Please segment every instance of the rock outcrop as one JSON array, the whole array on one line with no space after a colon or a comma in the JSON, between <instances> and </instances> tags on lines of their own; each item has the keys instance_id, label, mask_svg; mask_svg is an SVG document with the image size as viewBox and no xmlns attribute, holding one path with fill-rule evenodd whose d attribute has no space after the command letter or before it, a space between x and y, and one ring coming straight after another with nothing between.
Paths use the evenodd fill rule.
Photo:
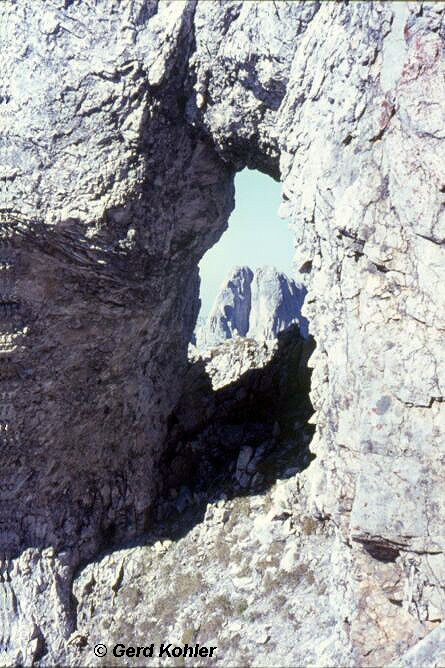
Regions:
<instances>
[{"instance_id":1,"label":"rock outcrop","mask_svg":"<svg viewBox=\"0 0 445 668\"><path fill-rule=\"evenodd\" d=\"M218 648L212 664L237 665L243 656L243 664L278 665L299 662L308 650L300 646L295 649L294 628L302 614L301 599L288 595L293 579L304 589L304 612L316 604L324 622L330 615L327 584L330 578L328 545L332 545L333 534L305 513L298 475L312 460L308 447L314 427L306 423L313 411L308 396L311 375L306 365L314 343L301 338L295 325L273 341L260 343L249 338L231 338L213 350L212 358L191 362L185 378L185 390L173 412L162 465L164 472L164 493L156 507L156 524L137 546L107 555L83 569L74 581L73 590L78 603L78 634L70 649L70 661L79 664L88 656L88 648L106 638L126 638L127 628L145 629L145 634L156 646L156 658L164 638L178 639L174 646L192 642ZM219 387L215 392L211 385L213 365L220 357L228 357L234 367L243 372L222 379L224 364L220 364ZM300 637L311 643L312 623L306 614ZM192 665L209 665L209 659L190 659ZM316 645L311 649L311 656L323 655ZM267 361L261 348L270 343ZM172 665L166 655L160 665ZM293 630L282 637L283 626ZM327 623L322 636L329 636ZM338 658L347 656L347 650L338 654ZM110 617L110 608L117 612Z\"/></svg>"},{"instance_id":2,"label":"rock outcrop","mask_svg":"<svg viewBox=\"0 0 445 668\"><path fill-rule=\"evenodd\" d=\"M222 649L217 661L265 665L283 657L291 664L367 666L435 659L428 633L441 638L445 606L444 378L445 295L442 284L445 261L444 4L433 2L163 2L140 0L34 3L19 0L0 2L0 272L1 276L0 451L0 644L3 664L74 664L70 647L87 643L80 664L93 663L93 646L81 634L86 601L94 617L90 592L109 592L101 639L115 603L123 620L118 639L128 644L152 631L124 609L135 605L134 595L114 598L126 573L111 555L112 575L91 561L101 548L109 548L155 527L154 505L167 472L159 468L168 432L168 420L184 390L188 347L198 312L198 261L224 230L233 204L233 173L246 166L264 171L282 182L282 212L292 223L297 264L309 291L303 308L317 345L311 360L315 460L290 483L286 512L312 518L316 540L301 538L303 560L316 562L329 579L312 575L325 593L322 610L311 605L301 613L312 623L299 626L298 607L292 603L292 643L276 630L262 629L274 642L244 661L242 647ZM295 577L297 565L288 554L289 584L277 609L309 586ZM232 538L254 545L255 534L241 530ZM241 632L247 640L250 617L223 637ZM130 565L147 577L150 566L135 560ZM267 582L259 577L253 583L268 598ZM170 569L176 569L181 558L176 542ZM270 545L283 543L279 533L271 533ZM317 563L315 542L327 558ZM321 618L322 638L313 637ZM161 628L172 629L171 615ZM200 638L195 626L187 637Z\"/></svg>"},{"instance_id":3,"label":"rock outcrop","mask_svg":"<svg viewBox=\"0 0 445 668\"><path fill-rule=\"evenodd\" d=\"M216 298L206 322L196 329L196 344L198 348L212 347L235 336L245 336L259 340L275 339L280 332L285 330L293 324L298 323L303 336L307 337L308 331L307 320L300 314L306 292L305 288L271 266L264 266L253 271L248 267L235 267L223 284Z\"/></svg>"}]
</instances>

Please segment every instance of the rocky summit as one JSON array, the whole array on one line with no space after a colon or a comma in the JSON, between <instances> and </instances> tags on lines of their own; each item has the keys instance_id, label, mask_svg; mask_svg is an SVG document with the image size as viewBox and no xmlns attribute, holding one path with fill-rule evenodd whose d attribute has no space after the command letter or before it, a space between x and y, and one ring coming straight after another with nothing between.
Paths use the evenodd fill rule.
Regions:
<instances>
[{"instance_id":1,"label":"rocky summit","mask_svg":"<svg viewBox=\"0 0 445 668\"><path fill-rule=\"evenodd\" d=\"M171 664L235 666L389 666L425 668L444 664L445 610L445 290L445 3L426 0L373 2L150 0L1 0L0 5L0 665L53 666ZM310 337L304 340L291 328L272 342L240 337L224 340L223 349L189 362L187 352L199 311L199 261L223 233L234 204L234 175L247 166L281 182L280 214L290 222L297 269L307 290L303 312L310 324ZM260 313L264 300L252 281L251 299Z\"/></svg>"},{"instance_id":2,"label":"rocky summit","mask_svg":"<svg viewBox=\"0 0 445 668\"><path fill-rule=\"evenodd\" d=\"M206 321L197 328L195 337L197 348L203 348L216 345L235 336L245 336L256 339L273 339L292 324L298 323L303 337L308 335L307 321L301 313L306 290L302 283L297 283L271 266L265 266L253 271L247 266L234 268L222 285Z\"/></svg>"}]
</instances>

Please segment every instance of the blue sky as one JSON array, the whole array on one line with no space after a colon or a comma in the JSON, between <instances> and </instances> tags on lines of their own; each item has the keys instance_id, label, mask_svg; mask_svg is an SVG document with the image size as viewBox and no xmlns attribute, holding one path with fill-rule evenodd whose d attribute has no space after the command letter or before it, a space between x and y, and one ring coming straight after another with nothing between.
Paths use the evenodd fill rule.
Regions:
<instances>
[{"instance_id":1,"label":"blue sky","mask_svg":"<svg viewBox=\"0 0 445 668\"><path fill-rule=\"evenodd\" d=\"M292 237L286 220L280 219L277 212L280 202L280 184L269 177L257 171L245 169L235 176L235 208L230 218L228 229L219 240L204 256L200 263L201 289L201 316L206 317L222 283L231 269L237 265L247 265L253 269L267 264L272 265L289 276L293 275L292 261L293 255Z\"/></svg>"}]
</instances>

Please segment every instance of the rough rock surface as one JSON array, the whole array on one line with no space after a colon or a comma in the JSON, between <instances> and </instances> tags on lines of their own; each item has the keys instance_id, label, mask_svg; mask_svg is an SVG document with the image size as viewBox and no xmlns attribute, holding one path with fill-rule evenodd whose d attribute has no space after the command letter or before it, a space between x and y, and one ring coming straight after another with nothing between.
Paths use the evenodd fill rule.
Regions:
<instances>
[{"instance_id":1,"label":"rough rock surface","mask_svg":"<svg viewBox=\"0 0 445 668\"><path fill-rule=\"evenodd\" d=\"M295 326L279 335L271 347L251 339L234 338L211 350L208 356L200 355L191 363L185 377L185 389L168 420L170 426L162 464L167 472L163 486L178 486L191 469L196 469L194 477L195 484L206 484L227 468L226 459L238 460L236 470L245 473L248 462L261 452L273 450L273 443L287 440L298 450L297 441L304 440L315 428L307 423L313 412L309 397L310 377L307 362L314 348L313 340L304 340ZM212 462L213 473L206 470L210 458ZM247 466L251 475L256 471Z\"/></svg>"},{"instance_id":2,"label":"rough rock surface","mask_svg":"<svg viewBox=\"0 0 445 668\"><path fill-rule=\"evenodd\" d=\"M276 338L279 332L283 331L295 323L299 324L301 333L307 338L308 332L307 320L300 314L306 293L305 288L271 266L264 266L253 271L248 267L235 267L224 282L216 298L206 322L196 328L196 345L199 349L214 346L235 336L245 336L258 340L268 340Z\"/></svg>"},{"instance_id":3,"label":"rough rock surface","mask_svg":"<svg viewBox=\"0 0 445 668\"><path fill-rule=\"evenodd\" d=\"M91 655L91 647L107 638L110 649L124 638L136 637L159 648L162 642L187 643L218 647L212 665L299 665L303 659L324 657L323 643L332 641L332 613L327 593L332 552L327 548L335 538L335 531L304 514L304 497L297 475L312 459L307 447L314 429L306 421L313 411L308 397L309 374L306 363L314 344L301 338L296 326L279 337L268 363L241 373L240 377L213 392L205 366L200 360L190 364L186 377L186 389L172 415L163 468L166 472L164 494L157 507L154 530L140 538L138 546L109 554L84 568L74 581L73 590L77 605L77 629L70 652L70 664L81 665L87 660L100 665ZM244 351L260 344L248 339L231 339L221 346L218 355L227 355L232 347L231 360L246 357ZM312 642L313 622L310 611L316 609L320 595L326 599L319 622L324 626L316 647ZM336 650L339 663L349 654L347 650ZM152 663L171 666L171 658L165 657ZM197 657L189 665L210 665ZM106 665L114 658L107 656Z\"/></svg>"},{"instance_id":4,"label":"rough rock surface","mask_svg":"<svg viewBox=\"0 0 445 668\"><path fill-rule=\"evenodd\" d=\"M3 663L71 663L71 646L85 642L74 634L92 587L85 579L106 566L93 562L76 575L77 607L72 596L73 571L100 550L155 524L149 513L165 473L158 468L171 412L181 394L187 367L187 349L198 311L198 261L224 230L232 206L234 170L247 166L265 171L283 182L282 213L293 223L296 257L309 289L304 309L318 347L311 360L315 459L297 479L304 511L293 497L290 503L299 517L310 512L330 563L318 561L304 537L303 554L321 565L320 583L328 571L328 594L302 615L312 630L303 661L323 665L382 665L396 660L442 622L445 608L444 371L445 293L443 289L445 227L444 78L445 5L441 2L161 2L142 0L56 0L50 3L17 2L0 2L1 79L0 84L1 343L0 642ZM271 661L266 642L263 654L255 650L251 664ZM327 624L332 631L319 652L314 630L324 634ZM127 643L134 638L135 625L121 629ZM227 650L234 663L242 662L242 649ZM81 664L94 662L90 640ZM255 585L265 601L266 587L259 578ZM118 607L125 619L134 600ZM282 593L293 607L292 594Z\"/></svg>"},{"instance_id":5,"label":"rough rock surface","mask_svg":"<svg viewBox=\"0 0 445 668\"><path fill-rule=\"evenodd\" d=\"M206 372L211 380L212 387L216 390L236 380L250 369L263 367L272 359L278 345L277 340L273 339L259 341L251 338L241 337L235 337L217 345L201 350L193 346L189 346L189 357L190 361L204 360Z\"/></svg>"}]
</instances>

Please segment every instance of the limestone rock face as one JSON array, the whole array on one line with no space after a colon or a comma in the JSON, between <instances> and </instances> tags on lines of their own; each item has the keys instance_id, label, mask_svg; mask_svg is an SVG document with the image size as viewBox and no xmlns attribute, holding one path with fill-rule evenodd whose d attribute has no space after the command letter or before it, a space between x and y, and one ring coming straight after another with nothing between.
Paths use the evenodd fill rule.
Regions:
<instances>
[{"instance_id":1,"label":"limestone rock face","mask_svg":"<svg viewBox=\"0 0 445 668\"><path fill-rule=\"evenodd\" d=\"M305 288L271 266L266 266L253 271L248 267L238 267L234 268L218 294L207 321L197 328L196 341L198 348L214 346L235 336L246 336L259 340L276 338L279 332L283 331L295 323L299 323L301 333L307 337L307 320L300 314L306 292Z\"/></svg>"},{"instance_id":2,"label":"limestone rock face","mask_svg":"<svg viewBox=\"0 0 445 668\"><path fill-rule=\"evenodd\" d=\"M317 583L327 593L321 617L316 605L303 613L323 620L322 646L293 615L292 643L279 656L294 664L370 666L433 656L430 641L414 646L444 619L445 535L444 475L445 442L444 141L445 4L439 2L216 2L124 0L30 2L0 2L0 347L0 602L0 644L3 664L93 663L92 644L79 632L90 593L103 581L111 610L123 576L119 568L104 573L93 563L77 574L74 599L71 579L79 564L156 524L152 509L164 472L159 469L169 418L184 389L188 346L198 313L198 260L224 231L233 203L233 174L247 164L282 180L282 214L291 221L297 262L309 291L303 308L318 347L311 359L315 459L294 485L306 490L298 514L307 513L317 525L314 540L302 538L304 559L329 552L330 582L301 580L295 597ZM278 632L264 628L264 648L245 659L241 648L224 650L234 664L267 665L277 656L267 637L280 642ZM118 628L128 644L145 633L138 617ZM259 563L253 586L269 595L267 563ZM295 595L292 552L283 562L291 571L286 596ZM130 560L130 576L149 566ZM298 503L291 494L286 505L290 519ZM135 602L130 595L122 600L121 615ZM274 524L270 544L282 544ZM247 592L239 609L247 612L250 598ZM84 654L74 659L70 649L79 646ZM199 628L187 629L199 643ZM248 584L237 575L240 590Z\"/></svg>"}]
</instances>

